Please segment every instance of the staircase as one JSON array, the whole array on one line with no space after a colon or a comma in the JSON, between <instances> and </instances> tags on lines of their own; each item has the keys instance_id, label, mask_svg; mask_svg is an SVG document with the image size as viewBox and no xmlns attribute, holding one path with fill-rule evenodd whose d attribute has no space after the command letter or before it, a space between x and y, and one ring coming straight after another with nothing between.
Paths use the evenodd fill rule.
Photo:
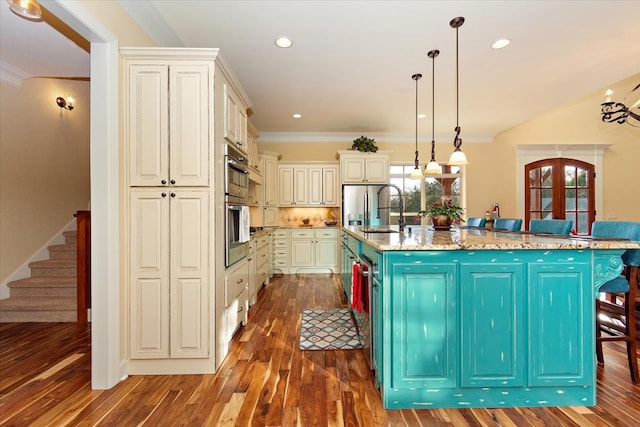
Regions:
<instances>
[{"instance_id":1,"label":"staircase","mask_svg":"<svg viewBox=\"0 0 640 427\"><path fill-rule=\"evenodd\" d=\"M65 244L48 246L49 259L30 263L31 277L14 281L9 283L10 297L0 301L0 323L17 322L77 322L77 231L65 231L64 234Z\"/></svg>"}]
</instances>

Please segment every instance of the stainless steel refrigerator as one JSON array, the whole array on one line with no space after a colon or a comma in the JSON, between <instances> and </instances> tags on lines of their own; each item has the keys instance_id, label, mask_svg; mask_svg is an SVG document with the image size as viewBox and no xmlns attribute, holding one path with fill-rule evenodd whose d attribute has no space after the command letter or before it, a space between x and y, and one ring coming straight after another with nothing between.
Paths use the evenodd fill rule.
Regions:
<instances>
[{"instance_id":1,"label":"stainless steel refrigerator","mask_svg":"<svg viewBox=\"0 0 640 427\"><path fill-rule=\"evenodd\" d=\"M389 225L389 190L394 191L385 185L359 185L344 184L342 187L342 225L361 225L365 226L374 225Z\"/></svg>"}]
</instances>

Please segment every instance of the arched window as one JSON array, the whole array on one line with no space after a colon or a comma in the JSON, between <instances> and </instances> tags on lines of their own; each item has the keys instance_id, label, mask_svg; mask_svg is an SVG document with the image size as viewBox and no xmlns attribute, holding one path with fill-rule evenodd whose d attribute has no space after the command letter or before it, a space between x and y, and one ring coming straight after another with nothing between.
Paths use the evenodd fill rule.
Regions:
<instances>
[{"instance_id":1,"label":"arched window","mask_svg":"<svg viewBox=\"0 0 640 427\"><path fill-rule=\"evenodd\" d=\"M528 228L529 219L568 219L573 221L573 229L580 235L590 235L590 227L595 218L595 174L593 165L579 160L563 158L552 158L537 161L525 165L525 227Z\"/></svg>"}]
</instances>

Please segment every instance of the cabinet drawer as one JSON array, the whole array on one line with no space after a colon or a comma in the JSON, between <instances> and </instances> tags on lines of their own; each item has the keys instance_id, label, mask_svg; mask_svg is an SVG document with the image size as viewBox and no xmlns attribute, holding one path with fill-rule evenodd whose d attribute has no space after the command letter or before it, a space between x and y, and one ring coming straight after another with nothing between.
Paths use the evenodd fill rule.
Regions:
<instances>
[{"instance_id":1,"label":"cabinet drawer","mask_svg":"<svg viewBox=\"0 0 640 427\"><path fill-rule=\"evenodd\" d=\"M248 270L246 267L246 263L241 263L240 267L227 274L225 278L225 307L229 306L230 303L244 291L248 284Z\"/></svg>"},{"instance_id":2,"label":"cabinet drawer","mask_svg":"<svg viewBox=\"0 0 640 427\"><path fill-rule=\"evenodd\" d=\"M291 239L310 239L314 237L314 230L291 230Z\"/></svg>"},{"instance_id":3,"label":"cabinet drawer","mask_svg":"<svg viewBox=\"0 0 640 427\"><path fill-rule=\"evenodd\" d=\"M277 230L273 232L273 235L274 239L288 239L288 234L289 236L288 230Z\"/></svg>"},{"instance_id":4,"label":"cabinet drawer","mask_svg":"<svg viewBox=\"0 0 640 427\"><path fill-rule=\"evenodd\" d=\"M287 248L288 246L288 240L283 240L285 241L274 241L273 247L274 245L274 250L276 249L283 248Z\"/></svg>"},{"instance_id":5,"label":"cabinet drawer","mask_svg":"<svg viewBox=\"0 0 640 427\"><path fill-rule=\"evenodd\" d=\"M314 234L316 238L317 238L324 239L322 238L330 239L334 239L338 238L339 234L338 231L340 231L336 228L337 229L326 229L314 230Z\"/></svg>"},{"instance_id":6,"label":"cabinet drawer","mask_svg":"<svg viewBox=\"0 0 640 427\"><path fill-rule=\"evenodd\" d=\"M274 258L273 265L277 267L288 267L288 260L285 258Z\"/></svg>"}]
</instances>

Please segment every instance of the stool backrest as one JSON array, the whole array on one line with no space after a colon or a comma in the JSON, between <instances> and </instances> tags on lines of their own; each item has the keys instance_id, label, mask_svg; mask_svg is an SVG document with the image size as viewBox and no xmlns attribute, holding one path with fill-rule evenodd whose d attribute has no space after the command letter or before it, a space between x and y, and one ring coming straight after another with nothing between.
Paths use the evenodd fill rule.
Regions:
<instances>
[{"instance_id":1,"label":"stool backrest","mask_svg":"<svg viewBox=\"0 0 640 427\"><path fill-rule=\"evenodd\" d=\"M640 222L616 221L594 221L592 225L592 236L597 237L607 237L628 239L634 241L640 241ZM640 249L629 249L623 253L621 257L625 265L630 266L640 266Z\"/></svg>"},{"instance_id":2,"label":"stool backrest","mask_svg":"<svg viewBox=\"0 0 640 427\"><path fill-rule=\"evenodd\" d=\"M494 228L499 229L505 229L511 231L520 231L522 224L522 219L512 218L497 218L494 222Z\"/></svg>"},{"instance_id":3,"label":"stool backrest","mask_svg":"<svg viewBox=\"0 0 640 427\"><path fill-rule=\"evenodd\" d=\"M550 233L558 235L569 235L570 232L573 225L573 220L545 219L532 219L529 223L529 231L535 232L546 233Z\"/></svg>"},{"instance_id":4,"label":"stool backrest","mask_svg":"<svg viewBox=\"0 0 640 427\"><path fill-rule=\"evenodd\" d=\"M472 217L466 219L466 224L467 226L476 227L485 227L486 223L486 218Z\"/></svg>"}]
</instances>

